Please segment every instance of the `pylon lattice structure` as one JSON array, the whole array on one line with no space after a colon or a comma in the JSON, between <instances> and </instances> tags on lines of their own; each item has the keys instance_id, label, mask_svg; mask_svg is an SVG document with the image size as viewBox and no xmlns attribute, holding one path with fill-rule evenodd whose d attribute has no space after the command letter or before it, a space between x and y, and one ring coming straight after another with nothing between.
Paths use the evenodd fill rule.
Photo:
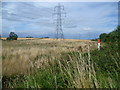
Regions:
<instances>
[{"instance_id":1,"label":"pylon lattice structure","mask_svg":"<svg viewBox=\"0 0 120 90\"><path fill-rule=\"evenodd\" d=\"M55 19L56 29L55 38L58 39L64 39L64 33L63 35L62 25L63 17L66 17L66 14L64 10L64 6L62 4L61 6L59 2L58 6L56 6L54 7L54 11L53 15L55 15Z\"/></svg>"}]
</instances>

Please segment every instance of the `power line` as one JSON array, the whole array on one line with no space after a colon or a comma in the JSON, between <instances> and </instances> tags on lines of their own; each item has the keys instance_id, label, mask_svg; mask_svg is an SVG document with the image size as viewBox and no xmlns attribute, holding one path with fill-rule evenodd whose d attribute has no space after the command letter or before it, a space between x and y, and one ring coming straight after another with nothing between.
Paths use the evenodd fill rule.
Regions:
<instances>
[{"instance_id":1,"label":"power line","mask_svg":"<svg viewBox=\"0 0 120 90\"><path fill-rule=\"evenodd\" d=\"M66 13L64 11L64 6L62 4L61 6L59 2L58 4L59 5L54 7L54 11L53 15L55 15L56 20L55 18L56 24L56 31L55 38L58 39L64 39L64 36L62 28L62 18L65 17L66 17ZM64 15L64 16L63 17L63 15Z\"/></svg>"}]
</instances>

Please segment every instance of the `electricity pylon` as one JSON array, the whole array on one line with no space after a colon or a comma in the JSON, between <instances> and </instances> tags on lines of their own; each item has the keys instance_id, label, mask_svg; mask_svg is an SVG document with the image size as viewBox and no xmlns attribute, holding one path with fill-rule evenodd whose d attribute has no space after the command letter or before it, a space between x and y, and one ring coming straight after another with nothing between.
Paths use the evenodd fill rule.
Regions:
<instances>
[{"instance_id":1,"label":"electricity pylon","mask_svg":"<svg viewBox=\"0 0 120 90\"><path fill-rule=\"evenodd\" d=\"M64 6L62 4L61 6L59 2L58 4L59 5L54 7L54 11L53 15L55 15L55 18L56 30L55 38L58 39L64 39L64 34L63 33L62 26L63 22L62 24L63 18L64 17L66 17L66 14L64 10ZM64 15L64 16L63 17L63 15Z\"/></svg>"}]
</instances>

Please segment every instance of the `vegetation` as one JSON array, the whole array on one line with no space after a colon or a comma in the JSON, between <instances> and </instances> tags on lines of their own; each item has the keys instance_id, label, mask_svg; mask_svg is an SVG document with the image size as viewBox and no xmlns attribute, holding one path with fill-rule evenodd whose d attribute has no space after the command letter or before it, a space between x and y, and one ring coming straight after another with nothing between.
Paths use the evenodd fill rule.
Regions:
<instances>
[{"instance_id":1,"label":"vegetation","mask_svg":"<svg viewBox=\"0 0 120 90\"><path fill-rule=\"evenodd\" d=\"M0 34L0 38L1 40L1 36Z\"/></svg>"},{"instance_id":2,"label":"vegetation","mask_svg":"<svg viewBox=\"0 0 120 90\"><path fill-rule=\"evenodd\" d=\"M10 42L4 41L3 44L3 57L2 55L3 61L3 87L6 88L120 88L120 55L118 46L119 38L118 34L119 29L107 34L100 35L101 37L108 36L110 37L107 39L105 38L101 41L103 41L105 45L104 44L98 52L97 48L96 50L97 44L95 41L84 41L86 42L75 41L61 40L63 41L55 40L30 40L16 41ZM88 49L86 50L88 51L84 50L81 52L76 48L80 46L81 46ZM115 37L115 41L111 39L111 37ZM90 47L91 43L91 42L94 43ZM96 47L92 47L94 45ZM90 48L94 48L94 50L92 49Z\"/></svg>"},{"instance_id":3,"label":"vegetation","mask_svg":"<svg viewBox=\"0 0 120 90\"><path fill-rule=\"evenodd\" d=\"M116 42L117 42L117 44L120 38L120 26L118 26L114 31L109 33L110 34L102 33L100 36L100 38L102 42L113 42L111 43Z\"/></svg>"},{"instance_id":4,"label":"vegetation","mask_svg":"<svg viewBox=\"0 0 120 90\"><path fill-rule=\"evenodd\" d=\"M33 38L35 37L29 35L24 38Z\"/></svg>"},{"instance_id":5,"label":"vegetation","mask_svg":"<svg viewBox=\"0 0 120 90\"><path fill-rule=\"evenodd\" d=\"M25 38L32 38L34 37L28 36Z\"/></svg>"},{"instance_id":6,"label":"vegetation","mask_svg":"<svg viewBox=\"0 0 120 90\"><path fill-rule=\"evenodd\" d=\"M18 36L18 35L13 32L10 32L9 37L8 36L7 40L17 40Z\"/></svg>"}]
</instances>

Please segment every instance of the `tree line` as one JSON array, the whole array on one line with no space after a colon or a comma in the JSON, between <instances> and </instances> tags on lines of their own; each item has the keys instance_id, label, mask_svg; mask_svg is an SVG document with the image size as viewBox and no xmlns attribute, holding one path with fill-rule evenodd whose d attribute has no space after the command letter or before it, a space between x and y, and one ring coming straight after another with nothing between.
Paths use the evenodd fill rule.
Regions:
<instances>
[{"instance_id":1,"label":"tree line","mask_svg":"<svg viewBox=\"0 0 120 90\"><path fill-rule=\"evenodd\" d=\"M120 38L120 26L118 26L115 30L107 34L105 33L100 34L100 36L99 36L102 42L112 43L117 42L119 42Z\"/></svg>"}]
</instances>

